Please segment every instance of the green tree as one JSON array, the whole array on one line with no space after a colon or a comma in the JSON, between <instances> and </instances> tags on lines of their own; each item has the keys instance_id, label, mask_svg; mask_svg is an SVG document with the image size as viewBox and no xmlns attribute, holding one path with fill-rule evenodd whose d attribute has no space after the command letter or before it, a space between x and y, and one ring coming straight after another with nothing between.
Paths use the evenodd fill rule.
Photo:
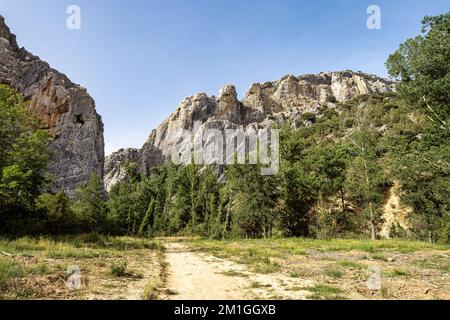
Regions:
<instances>
[{"instance_id":1,"label":"green tree","mask_svg":"<svg viewBox=\"0 0 450 320\"><path fill-rule=\"evenodd\" d=\"M125 181L121 181L112 187L109 193L108 206L109 210L108 219L113 232L119 234L129 234L131 228L132 206L129 204L132 204L132 196L136 187L132 183Z\"/></svg>"},{"instance_id":2,"label":"green tree","mask_svg":"<svg viewBox=\"0 0 450 320\"><path fill-rule=\"evenodd\" d=\"M316 225L314 227L316 235L322 235L326 237L333 236L346 232L354 231L355 220L352 210L347 210L346 197L346 177L351 155L350 149L347 144L331 142L319 144L308 151L308 162L312 170L318 181L317 185L319 189L319 197L315 212L315 220ZM339 199L340 206L336 206L335 199Z\"/></svg>"},{"instance_id":3,"label":"green tree","mask_svg":"<svg viewBox=\"0 0 450 320\"><path fill-rule=\"evenodd\" d=\"M39 129L40 125L36 117L25 107L22 97L13 90L0 84L0 231L9 232L21 231L29 227L28 221L33 218L32 214L35 209L35 201L38 196L49 180L47 168L50 153L47 147L48 135L46 131Z\"/></svg>"},{"instance_id":4,"label":"green tree","mask_svg":"<svg viewBox=\"0 0 450 320\"><path fill-rule=\"evenodd\" d=\"M226 184L227 196L224 207L227 213L225 225L229 224L235 235L251 238L270 237L272 234L275 221L275 216L274 209L276 201L277 191L274 177L261 175L260 166L254 165L248 165L235 164L228 167L226 172L227 180Z\"/></svg>"},{"instance_id":5,"label":"green tree","mask_svg":"<svg viewBox=\"0 0 450 320\"><path fill-rule=\"evenodd\" d=\"M375 240L377 236L377 231L376 227L380 217L380 212L379 208L382 203L385 184L385 179L383 170L378 162L377 149L376 150L378 133L371 128L361 128L352 135L349 138L354 146L354 157L350 164L347 174L347 187L349 191L349 197L360 209L362 213L366 216L370 227L371 240Z\"/></svg>"},{"instance_id":6,"label":"green tree","mask_svg":"<svg viewBox=\"0 0 450 320\"><path fill-rule=\"evenodd\" d=\"M411 206L419 219L414 219L424 222L416 224L416 230L418 234L422 234L421 230L426 230L428 239L433 242L438 233L442 241L448 241L447 231L450 212L450 202L448 196L450 185L450 128L449 123L450 111L450 11L442 15L432 17L428 16L422 20L422 34L403 43L397 51L388 58L387 65L390 75L401 81L398 87L399 93L414 109L427 115L429 122L422 125L421 136L412 134L398 141L397 150L394 150L393 173L402 183L405 194L402 200Z\"/></svg>"},{"instance_id":7,"label":"green tree","mask_svg":"<svg viewBox=\"0 0 450 320\"><path fill-rule=\"evenodd\" d=\"M78 229L76 217L72 208L72 205L70 200L64 191L53 194L48 193L42 194L37 198L36 202L37 210L43 212L45 219L45 231L51 234L60 234L73 232Z\"/></svg>"},{"instance_id":8,"label":"green tree","mask_svg":"<svg viewBox=\"0 0 450 320\"><path fill-rule=\"evenodd\" d=\"M199 226L200 232L203 236L210 237L212 233L214 233L217 216L219 200L219 192L222 185L219 183L217 174L212 167L208 166L204 168L201 174L201 178L200 187L198 193L199 201L198 199L198 204L200 208L201 216L201 225Z\"/></svg>"},{"instance_id":9,"label":"green tree","mask_svg":"<svg viewBox=\"0 0 450 320\"><path fill-rule=\"evenodd\" d=\"M279 194L277 208L279 218L278 220L280 228L284 235L289 236L309 236L310 212L312 208L317 201L319 193L318 180L312 169L308 164L307 155L307 151L313 143L312 127L303 128L295 130L292 129L291 124L288 124L282 128L281 135L281 160L279 176Z\"/></svg>"},{"instance_id":10,"label":"green tree","mask_svg":"<svg viewBox=\"0 0 450 320\"><path fill-rule=\"evenodd\" d=\"M405 140L399 146L395 152L392 166L393 175L402 183L402 187L405 191L402 200L413 209L415 214L414 221L414 232L420 239L427 239L431 242L435 241L438 236L442 242L448 242L447 226L450 216L450 201L448 197L450 190L450 165L447 163L450 158L450 133L441 130L440 134L447 134L446 143L438 143L433 139L430 142L429 138L435 138L435 134L425 134L421 139Z\"/></svg>"},{"instance_id":11,"label":"green tree","mask_svg":"<svg viewBox=\"0 0 450 320\"><path fill-rule=\"evenodd\" d=\"M81 231L88 232L104 232L108 230L107 223L108 208L104 196L103 186L97 174L92 174L88 183L84 186L77 189L75 196L75 204L74 208L81 225Z\"/></svg>"},{"instance_id":12,"label":"green tree","mask_svg":"<svg viewBox=\"0 0 450 320\"><path fill-rule=\"evenodd\" d=\"M154 224L154 219L156 211L156 200L152 199L149 205L144 217L143 218L139 228L139 235L152 235L152 227Z\"/></svg>"},{"instance_id":13,"label":"green tree","mask_svg":"<svg viewBox=\"0 0 450 320\"><path fill-rule=\"evenodd\" d=\"M450 99L450 11L448 13L434 17L426 16L422 22L422 31L425 35L420 35L401 44L399 49L389 57L386 64L390 75L401 81L397 86L400 94L413 105L417 106L429 115L433 122L449 130Z\"/></svg>"}]
</instances>

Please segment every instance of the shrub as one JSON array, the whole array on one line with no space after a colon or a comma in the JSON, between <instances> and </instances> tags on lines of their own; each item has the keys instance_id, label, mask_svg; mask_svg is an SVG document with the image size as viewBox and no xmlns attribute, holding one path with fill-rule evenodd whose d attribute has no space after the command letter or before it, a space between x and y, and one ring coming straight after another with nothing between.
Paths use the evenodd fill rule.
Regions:
<instances>
[{"instance_id":1,"label":"shrub","mask_svg":"<svg viewBox=\"0 0 450 320\"><path fill-rule=\"evenodd\" d=\"M355 122L353 118L347 118L344 120L344 124L345 128L349 128L353 127L354 123Z\"/></svg>"},{"instance_id":2,"label":"shrub","mask_svg":"<svg viewBox=\"0 0 450 320\"><path fill-rule=\"evenodd\" d=\"M323 113L325 118L329 119L333 119L331 118L335 117L339 116L339 114L336 110L332 109L329 109L327 110Z\"/></svg>"},{"instance_id":3,"label":"shrub","mask_svg":"<svg viewBox=\"0 0 450 320\"><path fill-rule=\"evenodd\" d=\"M126 260L122 260L120 261L111 263L110 270L111 275L118 277L123 277L126 275L126 271L128 266L128 262Z\"/></svg>"},{"instance_id":4,"label":"shrub","mask_svg":"<svg viewBox=\"0 0 450 320\"><path fill-rule=\"evenodd\" d=\"M152 280L148 283L147 283L144 289L144 291L142 295L143 300L156 300L158 297L158 283L156 280Z\"/></svg>"},{"instance_id":5,"label":"shrub","mask_svg":"<svg viewBox=\"0 0 450 320\"><path fill-rule=\"evenodd\" d=\"M301 119L305 121L312 122L310 123L315 123L316 121L316 116L315 114L310 112L305 112L307 113L302 114Z\"/></svg>"},{"instance_id":6,"label":"shrub","mask_svg":"<svg viewBox=\"0 0 450 320\"><path fill-rule=\"evenodd\" d=\"M328 95L326 99L326 101L332 103L336 103L337 101L336 97L333 95Z\"/></svg>"}]
</instances>

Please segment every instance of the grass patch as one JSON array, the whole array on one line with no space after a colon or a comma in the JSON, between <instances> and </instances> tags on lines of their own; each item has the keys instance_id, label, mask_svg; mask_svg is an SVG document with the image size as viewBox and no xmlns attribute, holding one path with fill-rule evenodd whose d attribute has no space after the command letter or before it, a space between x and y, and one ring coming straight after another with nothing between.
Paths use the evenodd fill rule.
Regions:
<instances>
[{"instance_id":1,"label":"grass patch","mask_svg":"<svg viewBox=\"0 0 450 320\"><path fill-rule=\"evenodd\" d=\"M157 281L153 279L147 283L144 289L142 296L143 300L155 300L157 299L159 294L158 291L158 281Z\"/></svg>"},{"instance_id":2,"label":"grass patch","mask_svg":"<svg viewBox=\"0 0 450 320\"><path fill-rule=\"evenodd\" d=\"M286 290L291 291L302 291L306 290L305 288L297 286L293 286L295 287L292 287Z\"/></svg>"},{"instance_id":3,"label":"grass patch","mask_svg":"<svg viewBox=\"0 0 450 320\"><path fill-rule=\"evenodd\" d=\"M381 289L380 294L381 292L381 296L385 299L387 299L391 297L391 296L390 292L388 288L383 286Z\"/></svg>"},{"instance_id":4,"label":"grass patch","mask_svg":"<svg viewBox=\"0 0 450 320\"><path fill-rule=\"evenodd\" d=\"M388 261L387 257L381 254L375 254L370 257L374 260L376 260L386 262Z\"/></svg>"},{"instance_id":5,"label":"grass patch","mask_svg":"<svg viewBox=\"0 0 450 320\"><path fill-rule=\"evenodd\" d=\"M36 275L44 275L49 274L50 271L48 266L44 263L39 263L28 268L27 271L29 274Z\"/></svg>"},{"instance_id":6,"label":"grass patch","mask_svg":"<svg viewBox=\"0 0 450 320\"><path fill-rule=\"evenodd\" d=\"M107 250L122 251L138 249L146 249L160 251L165 251L163 245L158 241L143 238L123 237L113 237L94 234L85 234L74 236L62 236L49 238L45 237L25 237L14 239L4 238L0 238L0 251L4 251L13 254L32 255L37 252L47 252L50 258L84 258L95 257ZM94 249L98 252L91 253Z\"/></svg>"},{"instance_id":7,"label":"grass patch","mask_svg":"<svg viewBox=\"0 0 450 320\"><path fill-rule=\"evenodd\" d=\"M6 292L14 286L15 281L22 277L23 273L23 268L17 263L13 261L8 259L0 258L0 292Z\"/></svg>"},{"instance_id":8,"label":"grass patch","mask_svg":"<svg viewBox=\"0 0 450 320\"><path fill-rule=\"evenodd\" d=\"M273 286L269 284L263 284L257 281L253 281L250 286L250 288L256 289L261 288L268 288Z\"/></svg>"},{"instance_id":9,"label":"grass patch","mask_svg":"<svg viewBox=\"0 0 450 320\"><path fill-rule=\"evenodd\" d=\"M450 263L447 263L447 264L439 266L439 270L440 270L444 273L450 273Z\"/></svg>"},{"instance_id":10,"label":"grass patch","mask_svg":"<svg viewBox=\"0 0 450 320\"><path fill-rule=\"evenodd\" d=\"M362 269L367 268L362 264L354 261L348 260L341 260L343 261L339 261L338 264L339 266L352 269Z\"/></svg>"},{"instance_id":11,"label":"grass patch","mask_svg":"<svg viewBox=\"0 0 450 320\"><path fill-rule=\"evenodd\" d=\"M426 242L402 240L377 240L373 241L368 239L339 239L323 240L296 238L281 239L266 239L230 240L216 241L196 239L197 240L186 240L195 246L208 250L206 251L214 250L220 252L226 252L230 250L237 254L242 250L253 250L254 252L263 251L261 252L274 251L277 257L283 250L286 254L299 255L305 254L305 250L309 249L328 251L350 251L354 250L372 253L382 251L388 251L411 252L430 249L443 251L450 250L450 245L440 244L433 244Z\"/></svg>"},{"instance_id":12,"label":"grass patch","mask_svg":"<svg viewBox=\"0 0 450 320\"><path fill-rule=\"evenodd\" d=\"M254 250L248 250L242 254L241 254L238 261L241 263L252 266L255 271L259 273L267 274L277 272L281 267L279 264L271 260L266 252L262 252Z\"/></svg>"},{"instance_id":13,"label":"grass patch","mask_svg":"<svg viewBox=\"0 0 450 320\"><path fill-rule=\"evenodd\" d=\"M61 249L52 250L46 253L46 257L52 259L58 259L62 260L69 259L89 259L98 258L102 256L102 252L97 252L86 249L61 248Z\"/></svg>"},{"instance_id":14,"label":"grass patch","mask_svg":"<svg viewBox=\"0 0 450 320\"><path fill-rule=\"evenodd\" d=\"M160 259L159 263L162 268L164 269L168 268L169 264L167 261L163 260Z\"/></svg>"},{"instance_id":15,"label":"grass patch","mask_svg":"<svg viewBox=\"0 0 450 320\"><path fill-rule=\"evenodd\" d=\"M311 287L307 287L300 289L309 291L313 293L312 295L308 297L309 299L318 300L345 300L346 298L340 294L344 293L341 289L336 287L327 285L320 284Z\"/></svg>"},{"instance_id":16,"label":"grass patch","mask_svg":"<svg viewBox=\"0 0 450 320\"><path fill-rule=\"evenodd\" d=\"M343 293L343 291L339 288L327 285L324 285L320 284L312 287L306 287L305 290L311 291L311 292L319 294L336 294Z\"/></svg>"},{"instance_id":17,"label":"grass patch","mask_svg":"<svg viewBox=\"0 0 450 320\"><path fill-rule=\"evenodd\" d=\"M131 262L150 261L155 253L162 256L165 249L159 241L143 238L102 236L94 233L78 235L51 237L0 238L0 266L0 298L15 299L24 299L32 297L36 299L81 299L94 296L99 299L117 299L119 294L123 295L127 291L131 281L144 278L144 265L137 265L136 270L128 270L127 260ZM99 284L101 289L95 286L83 286L83 290L75 292L65 290L65 283L66 271L69 266L79 266L83 268L83 274L88 274L90 279L103 279L106 274L116 277L125 277L130 278L113 281L117 287Z\"/></svg>"},{"instance_id":18,"label":"grass patch","mask_svg":"<svg viewBox=\"0 0 450 320\"><path fill-rule=\"evenodd\" d=\"M344 272L343 272L339 269L333 268L329 268L325 270L325 274L329 277L336 278L342 278L344 276Z\"/></svg>"},{"instance_id":19,"label":"grass patch","mask_svg":"<svg viewBox=\"0 0 450 320\"><path fill-rule=\"evenodd\" d=\"M388 262L388 257L393 254L412 253L419 251L423 252L431 250L436 251L450 251L450 245L432 244L425 242L392 239L388 240L350 239L342 239L322 240L298 238L279 238L277 239L231 239L225 240L183 239L192 247L220 258L227 259L247 265L253 272L268 274L284 270L293 278L301 277L303 273L298 271L296 265L304 262L306 253L312 260L316 260L314 252L326 253L333 252L335 267L325 271L328 277L341 278L346 272L354 272L365 269L367 266L348 257L354 255L360 257L364 255L366 259ZM450 266L441 262L434 267L445 273L449 272ZM283 263L293 261L293 263Z\"/></svg>"},{"instance_id":20,"label":"grass patch","mask_svg":"<svg viewBox=\"0 0 450 320\"><path fill-rule=\"evenodd\" d=\"M440 271L444 273L450 273L450 261L447 257L434 255L433 257L427 259L423 259L413 260L412 264L421 268L428 269L430 269Z\"/></svg>"},{"instance_id":21,"label":"grass patch","mask_svg":"<svg viewBox=\"0 0 450 320\"><path fill-rule=\"evenodd\" d=\"M252 267L254 271L264 273L271 273L279 271L282 267L274 261L283 261L289 258L297 256L305 256L309 251L324 252L349 252L354 251L365 252L372 255L372 259L383 261L388 261L383 253L400 252L411 252L427 250L432 250L443 251L450 250L450 245L432 244L425 242L401 240L378 240L374 241L366 239L343 239L321 240L297 238L290 238L286 239L258 239L224 240L220 241L196 239L185 239L189 244L201 251L209 253L220 258L229 259ZM365 266L349 261L341 262L343 267L357 269L363 269Z\"/></svg>"},{"instance_id":22,"label":"grass patch","mask_svg":"<svg viewBox=\"0 0 450 320\"><path fill-rule=\"evenodd\" d=\"M27 299L31 297L36 295L37 293L33 288L23 287L17 287L14 291L14 298L17 299Z\"/></svg>"},{"instance_id":23,"label":"grass patch","mask_svg":"<svg viewBox=\"0 0 450 320\"><path fill-rule=\"evenodd\" d=\"M260 263L255 266L255 271L259 273L266 274L274 273L280 270L281 268L281 267L278 263L274 262L269 262L271 263Z\"/></svg>"},{"instance_id":24,"label":"grass patch","mask_svg":"<svg viewBox=\"0 0 450 320\"><path fill-rule=\"evenodd\" d=\"M388 273L389 276L394 277L410 276L411 275L407 272L403 270L398 269L394 269L393 271Z\"/></svg>"}]
</instances>

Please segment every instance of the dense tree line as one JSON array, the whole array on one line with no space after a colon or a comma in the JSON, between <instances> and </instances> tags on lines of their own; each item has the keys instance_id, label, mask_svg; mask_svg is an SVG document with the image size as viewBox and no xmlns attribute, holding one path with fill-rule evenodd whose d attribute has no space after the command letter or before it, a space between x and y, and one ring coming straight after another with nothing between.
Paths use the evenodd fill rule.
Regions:
<instances>
[{"instance_id":1,"label":"dense tree line","mask_svg":"<svg viewBox=\"0 0 450 320\"><path fill-rule=\"evenodd\" d=\"M296 236L324 238L343 236L363 236L377 238L383 221L382 214L386 193L397 182L403 191L400 200L412 210L409 218L411 231L395 226L397 236L444 242L450 242L450 125L450 13L435 17L426 17L423 22L423 35L406 41L388 60L387 67L390 74L399 81L398 92L358 97L341 104L332 99L323 104L316 114L305 113L300 120L287 123L281 128L280 171L277 176L263 176L256 165L202 166L194 164L184 166L168 165L153 169L148 176L140 176L134 163L127 164L127 179L114 186L105 201L100 179L94 175L88 184L79 189L74 199L70 199L63 193L44 193L51 181L45 167L50 154L44 146L48 140L45 132L38 129L38 123L26 109L22 100L10 89L0 86L0 173L0 232L44 233L97 232L146 236L195 235L217 239L228 237L257 238L279 236Z\"/></svg>"}]
</instances>

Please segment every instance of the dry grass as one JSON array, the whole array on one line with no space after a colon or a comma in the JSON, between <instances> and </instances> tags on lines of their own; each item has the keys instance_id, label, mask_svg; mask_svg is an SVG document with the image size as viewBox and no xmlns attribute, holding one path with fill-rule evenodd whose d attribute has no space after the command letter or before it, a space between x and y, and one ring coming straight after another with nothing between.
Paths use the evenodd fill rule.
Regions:
<instances>
[{"instance_id":1,"label":"dry grass","mask_svg":"<svg viewBox=\"0 0 450 320\"><path fill-rule=\"evenodd\" d=\"M347 239L325 240L297 239L235 240L217 241L196 239L185 241L198 250L211 254L220 258L229 259L247 266L255 273L281 273L294 278L312 280L319 286L317 290L310 290L312 299L450 299L450 245L436 245L422 242L393 240L382 240L376 241ZM368 267L377 267L381 273L381 290L372 290L368 288L367 281L370 274ZM328 287L339 288L339 293L324 292L319 290Z\"/></svg>"},{"instance_id":2,"label":"dry grass","mask_svg":"<svg viewBox=\"0 0 450 320\"><path fill-rule=\"evenodd\" d=\"M109 237L92 234L87 235L52 238L36 238L0 239L0 299L140 299L146 283L151 279L159 277L160 266L158 261L163 254L163 246L157 241L127 237ZM77 290L71 290L67 288L66 281L69 275L67 270L71 266L79 267L81 274L81 288Z\"/></svg>"}]
</instances>

